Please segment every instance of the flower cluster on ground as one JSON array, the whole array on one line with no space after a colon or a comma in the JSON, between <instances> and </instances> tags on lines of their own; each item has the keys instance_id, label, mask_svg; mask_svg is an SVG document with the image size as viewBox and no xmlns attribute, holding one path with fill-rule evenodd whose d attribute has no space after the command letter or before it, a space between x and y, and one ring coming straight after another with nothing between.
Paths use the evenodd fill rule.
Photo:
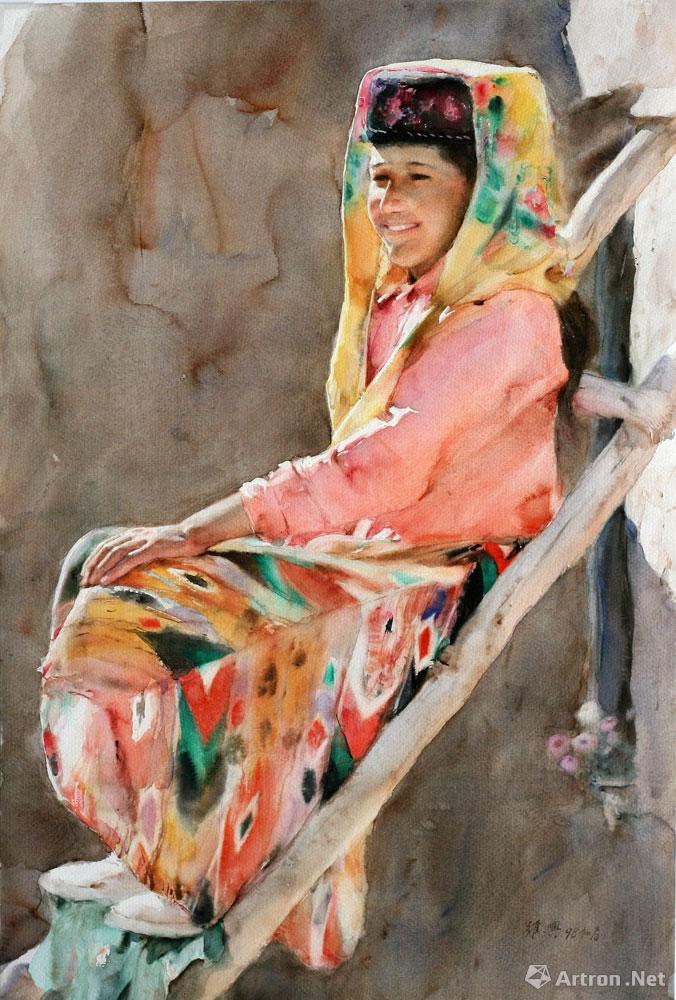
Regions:
<instances>
[{"instance_id":1,"label":"flower cluster on ground","mask_svg":"<svg viewBox=\"0 0 676 1000\"><path fill-rule=\"evenodd\" d=\"M634 717L633 709L621 716L616 714L602 716L597 705L593 711L587 702L577 714L581 729L575 732L559 732L549 736L546 742L548 758L561 772L588 785L595 794L608 787L623 787L631 784L635 780L634 759L635 748L628 738L627 730Z\"/></svg>"}]
</instances>

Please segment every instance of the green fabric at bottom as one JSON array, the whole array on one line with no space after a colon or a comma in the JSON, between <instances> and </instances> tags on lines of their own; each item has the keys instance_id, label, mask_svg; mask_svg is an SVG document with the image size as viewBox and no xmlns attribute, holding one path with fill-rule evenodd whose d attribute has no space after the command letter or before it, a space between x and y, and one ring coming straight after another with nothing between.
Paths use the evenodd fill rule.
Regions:
<instances>
[{"instance_id":1,"label":"green fabric at bottom","mask_svg":"<svg viewBox=\"0 0 676 1000\"><path fill-rule=\"evenodd\" d=\"M29 970L36 985L44 991L47 1000L166 1000L170 983L194 960L218 961L228 956L222 925L217 925L190 938L178 939L147 937L110 927L103 922L109 906L91 901L68 901L48 896L51 908L51 929L30 963Z\"/></svg>"}]
</instances>

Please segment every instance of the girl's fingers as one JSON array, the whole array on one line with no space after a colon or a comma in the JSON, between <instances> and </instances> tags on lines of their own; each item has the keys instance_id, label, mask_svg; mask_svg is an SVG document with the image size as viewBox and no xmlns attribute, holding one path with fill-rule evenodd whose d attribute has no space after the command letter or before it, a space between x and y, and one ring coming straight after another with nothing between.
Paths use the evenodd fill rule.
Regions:
<instances>
[{"instance_id":1,"label":"girl's fingers","mask_svg":"<svg viewBox=\"0 0 676 1000\"><path fill-rule=\"evenodd\" d=\"M138 546L138 539L133 538L123 542L116 540L118 543L100 553L99 557L89 570L86 578L87 582L96 582L105 572L109 572L112 567L132 549Z\"/></svg>"},{"instance_id":2,"label":"girl's fingers","mask_svg":"<svg viewBox=\"0 0 676 1000\"><path fill-rule=\"evenodd\" d=\"M97 549L90 555L83 565L81 576L82 583L86 585L90 582L92 575L96 570L99 561L105 554L106 550Z\"/></svg>"},{"instance_id":3,"label":"girl's fingers","mask_svg":"<svg viewBox=\"0 0 676 1000\"><path fill-rule=\"evenodd\" d=\"M82 578L85 579L100 562L105 555L114 547L132 537L130 532L127 532L115 535L101 543L97 546L84 562L82 569Z\"/></svg>"},{"instance_id":4,"label":"girl's fingers","mask_svg":"<svg viewBox=\"0 0 676 1000\"><path fill-rule=\"evenodd\" d=\"M110 550L102 560L98 564L96 571L99 575L108 572L135 547L138 543L132 540L119 545Z\"/></svg>"},{"instance_id":5,"label":"girl's fingers","mask_svg":"<svg viewBox=\"0 0 676 1000\"><path fill-rule=\"evenodd\" d=\"M108 556L114 546L113 543L104 543L92 553L83 566L82 574L83 580L89 580L96 574L100 565ZM115 544L118 544L118 539L115 539Z\"/></svg>"},{"instance_id":6,"label":"girl's fingers","mask_svg":"<svg viewBox=\"0 0 676 1000\"><path fill-rule=\"evenodd\" d=\"M134 529L112 537L101 544L89 557L83 565L81 580L83 586L91 586L100 583L104 585L124 575L136 566L149 562L156 558L162 558L180 551L180 542L173 542L156 537L155 532L150 529Z\"/></svg>"},{"instance_id":7,"label":"girl's fingers","mask_svg":"<svg viewBox=\"0 0 676 1000\"><path fill-rule=\"evenodd\" d=\"M147 552L150 547L149 542L132 551L124 554L113 567L106 570L100 580L102 584L106 585L123 576L137 566L142 564L147 561Z\"/></svg>"}]
</instances>

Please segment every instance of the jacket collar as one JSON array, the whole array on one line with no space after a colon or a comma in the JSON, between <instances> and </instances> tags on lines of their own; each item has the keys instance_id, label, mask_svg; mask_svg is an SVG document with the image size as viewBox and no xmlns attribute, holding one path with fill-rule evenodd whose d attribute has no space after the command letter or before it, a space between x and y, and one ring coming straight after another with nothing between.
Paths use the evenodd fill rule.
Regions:
<instances>
[{"instance_id":1,"label":"jacket collar","mask_svg":"<svg viewBox=\"0 0 676 1000\"><path fill-rule=\"evenodd\" d=\"M381 288L376 300L377 306L382 306L393 298L399 300L406 298L411 301L424 295L434 295L444 264L444 257L442 257L426 272L416 280L411 280L410 276L391 281Z\"/></svg>"}]
</instances>

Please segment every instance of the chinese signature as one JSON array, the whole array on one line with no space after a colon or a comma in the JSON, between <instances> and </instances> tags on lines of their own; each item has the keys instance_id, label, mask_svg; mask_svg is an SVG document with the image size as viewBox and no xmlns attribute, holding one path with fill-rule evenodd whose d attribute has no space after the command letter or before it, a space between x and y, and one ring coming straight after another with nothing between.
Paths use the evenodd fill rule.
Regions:
<instances>
[{"instance_id":1,"label":"chinese signature","mask_svg":"<svg viewBox=\"0 0 676 1000\"><path fill-rule=\"evenodd\" d=\"M566 926L558 920L545 921L537 919L527 921L523 936L534 939L540 937L561 938L566 941L588 939L595 942L600 939L601 933L598 925L591 930L585 926L574 925Z\"/></svg>"}]
</instances>

